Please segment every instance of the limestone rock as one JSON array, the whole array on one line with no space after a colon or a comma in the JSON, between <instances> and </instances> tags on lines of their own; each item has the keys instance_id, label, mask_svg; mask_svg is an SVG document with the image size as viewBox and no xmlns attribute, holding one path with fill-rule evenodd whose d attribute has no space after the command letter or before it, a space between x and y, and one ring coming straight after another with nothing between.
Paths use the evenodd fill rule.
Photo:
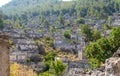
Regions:
<instances>
[{"instance_id":1,"label":"limestone rock","mask_svg":"<svg viewBox=\"0 0 120 76\"><path fill-rule=\"evenodd\" d=\"M116 51L113 55L113 57L120 57L120 47L117 51L117 53Z\"/></svg>"},{"instance_id":2,"label":"limestone rock","mask_svg":"<svg viewBox=\"0 0 120 76\"><path fill-rule=\"evenodd\" d=\"M90 75L93 76L105 76L105 73L97 70L95 71Z\"/></svg>"},{"instance_id":3,"label":"limestone rock","mask_svg":"<svg viewBox=\"0 0 120 76\"><path fill-rule=\"evenodd\" d=\"M112 58L107 59L105 65L105 76L120 76L120 58L116 57L112 57Z\"/></svg>"}]
</instances>

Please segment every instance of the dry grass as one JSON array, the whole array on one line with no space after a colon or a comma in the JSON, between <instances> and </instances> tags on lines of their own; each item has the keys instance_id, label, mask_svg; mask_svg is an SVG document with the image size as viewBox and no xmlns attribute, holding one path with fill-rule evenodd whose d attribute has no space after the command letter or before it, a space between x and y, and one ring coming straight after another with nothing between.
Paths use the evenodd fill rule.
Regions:
<instances>
[{"instance_id":1,"label":"dry grass","mask_svg":"<svg viewBox=\"0 0 120 76\"><path fill-rule=\"evenodd\" d=\"M36 76L38 75L34 72L32 72L34 71L26 66L15 63L13 64L11 64L10 69L10 76Z\"/></svg>"}]
</instances>

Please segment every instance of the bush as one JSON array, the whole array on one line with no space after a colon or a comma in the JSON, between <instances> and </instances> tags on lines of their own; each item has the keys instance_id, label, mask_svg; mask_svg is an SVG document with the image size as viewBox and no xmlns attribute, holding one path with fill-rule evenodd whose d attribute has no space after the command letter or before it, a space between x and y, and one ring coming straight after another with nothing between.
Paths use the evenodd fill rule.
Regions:
<instances>
[{"instance_id":1,"label":"bush","mask_svg":"<svg viewBox=\"0 0 120 76\"><path fill-rule=\"evenodd\" d=\"M49 61L53 60L54 62L54 59L57 54L55 52L51 52L53 53L49 53L46 57L45 55L45 61Z\"/></svg>"},{"instance_id":2,"label":"bush","mask_svg":"<svg viewBox=\"0 0 120 76\"><path fill-rule=\"evenodd\" d=\"M95 68L96 68L100 66L102 62L103 64L107 58L111 57L114 53L115 52L116 52L120 45L120 27L115 27L117 28L113 28L111 33L109 37L105 38L102 38L98 40L97 41L92 43L88 45L85 51L85 54L87 58L88 58L90 62L94 69Z\"/></svg>"},{"instance_id":3,"label":"bush","mask_svg":"<svg viewBox=\"0 0 120 76\"><path fill-rule=\"evenodd\" d=\"M68 39L72 38L71 37L71 32L68 30L64 32L64 37Z\"/></svg>"}]
</instances>

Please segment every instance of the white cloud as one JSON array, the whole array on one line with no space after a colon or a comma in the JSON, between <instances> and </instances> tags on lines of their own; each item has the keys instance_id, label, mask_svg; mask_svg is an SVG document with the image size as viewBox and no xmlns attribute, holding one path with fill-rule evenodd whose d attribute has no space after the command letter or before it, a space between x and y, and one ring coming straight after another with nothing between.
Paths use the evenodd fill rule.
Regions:
<instances>
[{"instance_id":1,"label":"white cloud","mask_svg":"<svg viewBox=\"0 0 120 76\"><path fill-rule=\"evenodd\" d=\"M73 1L71 0L62 0L65 1Z\"/></svg>"},{"instance_id":2,"label":"white cloud","mask_svg":"<svg viewBox=\"0 0 120 76\"><path fill-rule=\"evenodd\" d=\"M0 0L0 7L5 4L11 1L12 0ZM72 1L70 0L62 0L65 1Z\"/></svg>"},{"instance_id":3,"label":"white cloud","mask_svg":"<svg viewBox=\"0 0 120 76\"><path fill-rule=\"evenodd\" d=\"M5 4L11 1L12 0L0 0L0 7Z\"/></svg>"}]
</instances>

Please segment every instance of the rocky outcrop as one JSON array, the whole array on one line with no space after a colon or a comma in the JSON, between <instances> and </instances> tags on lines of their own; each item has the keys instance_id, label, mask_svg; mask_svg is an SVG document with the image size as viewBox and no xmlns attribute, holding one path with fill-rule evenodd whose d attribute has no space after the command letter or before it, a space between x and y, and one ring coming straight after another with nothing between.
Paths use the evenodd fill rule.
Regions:
<instances>
[{"instance_id":1,"label":"rocky outcrop","mask_svg":"<svg viewBox=\"0 0 120 76\"><path fill-rule=\"evenodd\" d=\"M75 69L71 71L69 73L67 76L120 76L120 47L117 52L114 53L113 57L110 58L106 60L105 64L99 68L95 70L91 71L87 71L79 70L81 71L77 70L76 71ZM75 73L74 71L75 70Z\"/></svg>"},{"instance_id":2,"label":"rocky outcrop","mask_svg":"<svg viewBox=\"0 0 120 76\"><path fill-rule=\"evenodd\" d=\"M95 70L94 72L93 70L90 76L120 76L120 58L116 57L112 57L108 59L107 59L104 66L101 66L105 68Z\"/></svg>"},{"instance_id":3,"label":"rocky outcrop","mask_svg":"<svg viewBox=\"0 0 120 76\"><path fill-rule=\"evenodd\" d=\"M90 76L120 76L120 47L117 52L114 53L113 57L110 58L106 60L105 65L98 69L92 72Z\"/></svg>"},{"instance_id":4,"label":"rocky outcrop","mask_svg":"<svg viewBox=\"0 0 120 76\"><path fill-rule=\"evenodd\" d=\"M5 35L0 33L0 76L9 76L9 70L10 72L9 67L10 67L9 64L9 44L8 37Z\"/></svg>"},{"instance_id":5,"label":"rocky outcrop","mask_svg":"<svg viewBox=\"0 0 120 76\"><path fill-rule=\"evenodd\" d=\"M105 65L105 76L120 76L120 58L116 57L112 57L112 58L107 59Z\"/></svg>"}]
</instances>

